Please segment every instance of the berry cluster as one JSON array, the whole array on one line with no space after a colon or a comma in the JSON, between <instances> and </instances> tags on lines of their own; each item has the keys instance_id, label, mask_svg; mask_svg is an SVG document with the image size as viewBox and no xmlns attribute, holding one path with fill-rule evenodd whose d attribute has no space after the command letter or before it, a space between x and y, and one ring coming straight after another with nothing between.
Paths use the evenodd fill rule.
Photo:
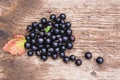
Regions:
<instances>
[{"instance_id":1,"label":"berry cluster","mask_svg":"<svg viewBox=\"0 0 120 80\"><path fill-rule=\"evenodd\" d=\"M36 56L38 56L44 61L46 61L48 57L52 57L53 59L57 59L58 57L58 56L62 59L63 59L64 62L67 63L70 61L75 61L75 64L79 66L80 64L81 66L82 62L80 59L76 59L76 57L74 55L66 56L65 51L67 49L72 49L73 47L73 42L75 41L75 37L72 35L71 24L70 22L65 22L66 16L64 13L61 13L58 17L54 14L52 14L51 13L49 22L46 18L41 18L40 22L39 23L37 22L33 22L32 25L28 25L27 28L27 30L29 33L26 37L27 42L25 44L25 48L29 50L27 52L28 56L32 56L35 52Z\"/></svg>"},{"instance_id":2,"label":"berry cluster","mask_svg":"<svg viewBox=\"0 0 120 80\"><path fill-rule=\"evenodd\" d=\"M40 22L39 23L37 22L33 22L32 25L28 25L27 27L27 31L29 34L25 37L27 42L25 44L25 48L28 49L27 54L28 56L32 56L34 54L44 61L46 61L48 57L51 57L53 59L57 59L59 57L66 63L68 63L70 61L75 62L76 65L79 66L82 64L82 60L78 59L75 58L77 57L73 55L67 56L65 53L66 49L68 49L68 50L73 48L73 42L75 41L75 37L72 35L71 24L70 22L65 22L66 16L64 13L61 13L58 17L54 14L51 14L50 16L50 20L48 20L45 18L41 18ZM92 54L90 52L86 52L88 53L85 53L85 58L88 59L92 58ZM103 59L102 57L98 57L96 60L97 63L99 64L103 63Z\"/></svg>"}]
</instances>

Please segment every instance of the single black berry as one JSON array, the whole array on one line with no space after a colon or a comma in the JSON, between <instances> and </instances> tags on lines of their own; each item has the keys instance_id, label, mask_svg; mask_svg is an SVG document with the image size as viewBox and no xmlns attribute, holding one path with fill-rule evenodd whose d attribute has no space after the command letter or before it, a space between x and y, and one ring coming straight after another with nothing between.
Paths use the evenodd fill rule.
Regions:
<instances>
[{"instance_id":1,"label":"single black berry","mask_svg":"<svg viewBox=\"0 0 120 80\"><path fill-rule=\"evenodd\" d=\"M67 50L68 49L72 49L73 48L73 44L70 42L69 41L66 45Z\"/></svg>"},{"instance_id":2,"label":"single black berry","mask_svg":"<svg viewBox=\"0 0 120 80\"><path fill-rule=\"evenodd\" d=\"M47 60L47 56L43 55L41 56L41 60L46 61Z\"/></svg>"},{"instance_id":3,"label":"single black berry","mask_svg":"<svg viewBox=\"0 0 120 80\"><path fill-rule=\"evenodd\" d=\"M39 50L35 51L36 56L41 56L41 52L42 51Z\"/></svg>"},{"instance_id":4,"label":"single black berry","mask_svg":"<svg viewBox=\"0 0 120 80\"><path fill-rule=\"evenodd\" d=\"M61 13L60 16L61 19L65 19L66 17L67 16L63 13Z\"/></svg>"},{"instance_id":5,"label":"single black berry","mask_svg":"<svg viewBox=\"0 0 120 80\"><path fill-rule=\"evenodd\" d=\"M67 42L68 41L68 37L67 36L63 36L63 42Z\"/></svg>"},{"instance_id":6,"label":"single black berry","mask_svg":"<svg viewBox=\"0 0 120 80\"><path fill-rule=\"evenodd\" d=\"M26 42L24 45L24 46L26 49L30 49L31 45L29 42Z\"/></svg>"},{"instance_id":7,"label":"single black berry","mask_svg":"<svg viewBox=\"0 0 120 80\"><path fill-rule=\"evenodd\" d=\"M104 61L105 60L101 57L98 57L96 60L96 61L98 64L102 64Z\"/></svg>"},{"instance_id":8,"label":"single black berry","mask_svg":"<svg viewBox=\"0 0 120 80\"><path fill-rule=\"evenodd\" d=\"M32 44L31 49L34 51L38 50L38 47L34 45L33 46Z\"/></svg>"},{"instance_id":9,"label":"single black berry","mask_svg":"<svg viewBox=\"0 0 120 80\"><path fill-rule=\"evenodd\" d=\"M34 28L36 27L38 23L37 22L33 22L32 25Z\"/></svg>"},{"instance_id":10,"label":"single black berry","mask_svg":"<svg viewBox=\"0 0 120 80\"><path fill-rule=\"evenodd\" d=\"M38 38L37 41L38 44L43 44L44 40L43 38Z\"/></svg>"},{"instance_id":11,"label":"single black berry","mask_svg":"<svg viewBox=\"0 0 120 80\"><path fill-rule=\"evenodd\" d=\"M46 18L42 18L41 21L42 24L46 24L47 23L47 19Z\"/></svg>"},{"instance_id":12,"label":"single black berry","mask_svg":"<svg viewBox=\"0 0 120 80\"><path fill-rule=\"evenodd\" d=\"M75 37L73 36L71 36L70 39L71 42L74 42L75 41Z\"/></svg>"},{"instance_id":13,"label":"single black berry","mask_svg":"<svg viewBox=\"0 0 120 80\"><path fill-rule=\"evenodd\" d=\"M66 28L70 28L71 27L71 23L70 22L66 22Z\"/></svg>"},{"instance_id":14,"label":"single black berry","mask_svg":"<svg viewBox=\"0 0 120 80\"><path fill-rule=\"evenodd\" d=\"M63 60L65 63L68 63L70 59L68 58L70 57L64 57Z\"/></svg>"},{"instance_id":15,"label":"single black berry","mask_svg":"<svg viewBox=\"0 0 120 80\"><path fill-rule=\"evenodd\" d=\"M65 57L65 52L60 52L59 55L62 59L63 58Z\"/></svg>"},{"instance_id":16,"label":"single black berry","mask_svg":"<svg viewBox=\"0 0 120 80\"><path fill-rule=\"evenodd\" d=\"M27 50L27 54L28 56L32 56L33 55L33 51L29 50L28 52Z\"/></svg>"},{"instance_id":17,"label":"single black berry","mask_svg":"<svg viewBox=\"0 0 120 80\"><path fill-rule=\"evenodd\" d=\"M38 25L37 25L39 30L43 29L43 24L42 23L38 23Z\"/></svg>"},{"instance_id":18,"label":"single black berry","mask_svg":"<svg viewBox=\"0 0 120 80\"><path fill-rule=\"evenodd\" d=\"M61 18L57 17L59 18L56 18L56 22L59 23L61 22Z\"/></svg>"},{"instance_id":19,"label":"single black berry","mask_svg":"<svg viewBox=\"0 0 120 80\"><path fill-rule=\"evenodd\" d=\"M27 27L27 31L30 32L33 30L33 27L29 25Z\"/></svg>"},{"instance_id":20,"label":"single black berry","mask_svg":"<svg viewBox=\"0 0 120 80\"><path fill-rule=\"evenodd\" d=\"M86 60L87 59L91 59L92 57L92 56L91 52L86 52L85 55Z\"/></svg>"},{"instance_id":21,"label":"single black berry","mask_svg":"<svg viewBox=\"0 0 120 80\"><path fill-rule=\"evenodd\" d=\"M30 37L33 38L35 38L36 34L37 33L32 32L31 34L30 32Z\"/></svg>"},{"instance_id":22,"label":"single black berry","mask_svg":"<svg viewBox=\"0 0 120 80\"><path fill-rule=\"evenodd\" d=\"M58 54L53 54L52 57L53 59L57 59L58 58Z\"/></svg>"},{"instance_id":23,"label":"single black berry","mask_svg":"<svg viewBox=\"0 0 120 80\"><path fill-rule=\"evenodd\" d=\"M47 49L46 48L42 48L41 50L41 54L44 55L46 55L47 51Z\"/></svg>"},{"instance_id":24,"label":"single black berry","mask_svg":"<svg viewBox=\"0 0 120 80\"><path fill-rule=\"evenodd\" d=\"M56 19L56 15L55 14L51 14L50 17L51 20L55 20Z\"/></svg>"},{"instance_id":25,"label":"single black berry","mask_svg":"<svg viewBox=\"0 0 120 80\"><path fill-rule=\"evenodd\" d=\"M67 30L66 31L66 35L71 36L72 35L72 31L73 30L69 29Z\"/></svg>"},{"instance_id":26,"label":"single black berry","mask_svg":"<svg viewBox=\"0 0 120 80\"><path fill-rule=\"evenodd\" d=\"M71 61L75 61L76 60L76 56L72 55L70 55L70 59Z\"/></svg>"},{"instance_id":27,"label":"single black berry","mask_svg":"<svg viewBox=\"0 0 120 80\"><path fill-rule=\"evenodd\" d=\"M83 63L82 62L80 59L77 59L75 62L76 65L79 66Z\"/></svg>"}]
</instances>

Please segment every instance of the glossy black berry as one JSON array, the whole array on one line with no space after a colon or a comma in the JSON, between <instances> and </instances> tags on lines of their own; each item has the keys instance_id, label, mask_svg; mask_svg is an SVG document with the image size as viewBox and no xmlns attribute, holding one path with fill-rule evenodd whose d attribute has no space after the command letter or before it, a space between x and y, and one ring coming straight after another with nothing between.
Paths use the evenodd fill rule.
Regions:
<instances>
[{"instance_id":1,"label":"glossy black berry","mask_svg":"<svg viewBox=\"0 0 120 80\"><path fill-rule=\"evenodd\" d=\"M42 48L41 50L41 54L44 55L46 55L47 51L47 49L46 48Z\"/></svg>"},{"instance_id":2,"label":"glossy black berry","mask_svg":"<svg viewBox=\"0 0 120 80\"><path fill-rule=\"evenodd\" d=\"M48 32L46 35L46 37L51 37L52 33L51 35L51 32Z\"/></svg>"},{"instance_id":3,"label":"glossy black berry","mask_svg":"<svg viewBox=\"0 0 120 80\"><path fill-rule=\"evenodd\" d=\"M68 37L66 36L63 37L63 42L67 42L68 41Z\"/></svg>"},{"instance_id":4,"label":"glossy black berry","mask_svg":"<svg viewBox=\"0 0 120 80\"><path fill-rule=\"evenodd\" d=\"M48 52L50 53L54 53L54 48L50 47L52 48L48 48Z\"/></svg>"},{"instance_id":5,"label":"glossy black berry","mask_svg":"<svg viewBox=\"0 0 120 80\"><path fill-rule=\"evenodd\" d=\"M53 54L52 57L53 59L57 59L58 58L58 54Z\"/></svg>"},{"instance_id":6,"label":"glossy black berry","mask_svg":"<svg viewBox=\"0 0 120 80\"><path fill-rule=\"evenodd\" d=\"M60 52L59 55L62 59L63 58L65 57L65 52Z\"/></svg>"},{"instance_id":7,"label":"glossy black berry","mask_svg":"<svg viewBox=\"0 0 120 80\"><path fill-rule=\"evenodd\" d=\"M43 44L44 40L43 38L38 38L37 41L38 44Z\"/></svg>"},{"instance_id":8,"label":"glossy black berry","mask_svg":"<svg viewBox=\"0 0 120 80\"><path fill-rule=\"evenodd\" d=\"M67 27L65 26L67 25L63 24L59 27L63 30Z\"/></svg>"},{"instance_id":9,"label":"glossy black berry","mask_svg":"<svg viewBox=\"0 0 120 80\"><path fill-rule=\"evenodd\" d=\"M54 26L54 28L58 29L60 26L58 23L55 23Z\"/></svg>"},{"instance_id":10,"label":"glossy black berry","mask_svg":"<svg viewBox=\"0 0 120 80\"><path fill-rule=\"evenodd\" d=\"M61 18L57 17L59 18L56 18L56 22L59 23L61 22Z\"/></svg>"},{"instance_id":11,"label":"glossy black berry","mask_svg":"<svg viewBox=\"0 0 120 80\"><path fill-rule=\"evenodd\" d=\"M25 38L28 42L32 39L31 38L29 35L26 35Z\"/></svg>"},{"instance_id":12,"label":"glossy black berry","mask_svg":"<svg viewBox=\"0 0 120 80\"><path fill-rule=\"evenodd\" d=\"M58 29L54 29L54 34L59 34L60 32L60 30Z\"/></svg>"},{"instance_id":13,"label":"glossy black berry","mask_svg":"<svg viewBox=\"0 0 120 80\"><path fill-rule=\"evenodd\" d=\"M30 32L30 37L33 38L35 38L36 34L37 33L32 32L31 34Z\"/></svg>"},{"instance_id":14,"label":"glossy black berry","mask_svg":"<svg viewBox=\"0 0 120 80\"><path fill-rule=\"evenodd\" d=\"M35 44L36 42L35 38L34 40L33 38L31 41L32 44Z\"/></svg>"},{"instance_id":15,"label":"glossy black berry","mask_svg":"<svg viewBox=\"0 0 120 80\"><path fill-rule=\"evenodd\" d=\"M60 36L58 39L58 42L62 42L63 40L62 36L61 38Z\"/></svg>"},{"instance_id":16,"label":"glossy black berry","mask_svg":"<svg viewBox=\"0 0 120 80\"><path fill-rule=\"evenodd\" d=\"M33 22L32 25L34 28L36 27L38 23L37 22Z\"/></svg>"},{"instance_id":17,"label":"glossy black berry","mask_svg":"<svg viewBox=\"0 0 120 80\"><path fill-rule=\"evenodd\" d=\"M30 49L31 45L29 42L26 42L24 45L24 46L26 49Z\"/></svg>"},{"instance_id":18,"label":"glossy black berry","mask_svg":"<svg viewBox=\"0 0 120 80\"><path fill-rule=\"evenodd\" d=\"M47 60L47 56L43 55L41 56L41 60L46 61Z\"/></svg>"},{"instance_id":19,"label":"glossy black berry","mask_svg":"<svg viewBox=\"0 0 120 80\"><path fill-rule=\"evenodd\" d=\"M51 38L54 42L57 38L55 35L52 35Z\"/></svg>"},{"instance_id":20,"label":"glossy black berry","mask_svg":"<svg viewBox=\"0 0 120 80\"><path fill-rule=\"evenodd\" d=\"M70 39L71 42L74 42L75 41L75 37L73 36L71 36Z\"/></svg>"},{"instance_id":21,"label":"glossy black berry","mask_svg":"<svg viewBox=\"0 0 120 80\"><path fill-rule=\"evenodd\" d=\"M69 41L66 45L67 50L68 49L72 49L73 48L73 44L70 42Z\"/></svg>"},{"instance_id":22,"label":"glossy black berry","mask_svg":"<svg viewBox=\"0 0 120 80\"><path fill-rule=\"evenodd\" d=\"M65 19L66 18L66 14L62 13L61 12L60 17L61 19Z\"/></svg>"},{"instance_id":23,"label":"glossy black berry","mask_svg":"<svg viewBox=\"0 0 120 80\"><path fill-rule=\"evenodd\" d=\"M71 27L71 23L70 22L66 22L66 28L70 28Z\"/></svg>"},{"instance_id":24,"label":"glossy black berry","mask_svg":"<svg viewBox=\"0 0 120 80\"><path fill-rule=\"evenodd\" d=\"M43 29L43 24L42 23L38 23L38 25L37 25L39 30Z\"/></svg>"},{"instance_id":25,"label":"glossy black berry","mask_svg":"<svg viewBox=\"0 0 120 80\"><path fill-rule=\"evenodd\" d=\"M38 47L40 49L44 47L43 44L39 44Z\"/></svg>"},{"instance_id":26,"label":"glossy black berry","mask_svg":"<svg viewBox=\"0 0 120 80\"><path fill-rule=\"evenodd\" d=\"M29 25L27 27L27 31L30 32L33 30L33 27Z\"/></svg>"},{"instance_id":27,"label":"glossy black berry","mask_svg":"<svg viewBox=\"0 0 120 80\"><path fill-rule=\"evenodd\" d=\"M52 39L49 38L45 39L45 43L48 44L52 43L51 42L51 40Z\"/></svg>"},{"instance_id":28,"label":"glossy black berry","mask_svg":"<svg viewBox=\"0 0 120 80\"><path fill-rule=\"evenodd\" d=\"M38 47L34 45L33 46L32 44L31 49L34 51L38 50Z\"/></svg>"},{"instance_id":29,"label":"glossy black berry","mask_svg":"<svg viewBox=\"0 0 120 80\"><path fill-rule=\"evenodd\" d=\"M52 46L56 48L57 46L58 48L58 43L57 42L53 42Z\"/></svg>"},{"instance_id":30,"label":"glossy black berry","mask_svg":"<svg viewBox=\"0 0 120 80\"><path fill-rule=\"evenodd\" d=\"M65 31L64 30L60 30L60 34L63 35L64 35Z\"/></svg>"},{"instance_id":31,"label":"glossy black berry","mask_svg":"<svg viewBox=\"0 0 120 80\"><path fill-rule=\"evenodd\" d=\"M44 32L40 32L40 36L43 37L45 36L45 32L43 31Z\"/></svg>"},{"instance_id":32,"label":"glossy black berry","mask_svg":"<svg viewBox=\"0 0 120 80\"><path fill-rule=\"evenodd\" d=\"M55 14L51 14L50 17L51 20L55 20L56 19L56 15Z\"/></svg>"},{"instance_id":33,"label":"glossy black berry","mask_svg":"<svg viewBox=\"0 0 120 80\"><path fill-rule=\"evenodd\" d=\"M66 64L67 63L70 61L69 57L64 57L63 60Z\"/></svg>"},{"instance_id":34,"label":"glossy black berry","mask_svg":"<svg viewBox=\"0 0 120 80\"><path fill-rule=\"evenodd\" d=\"M58 47L54 49L55 53L58 53L60 50L60 48Z\"/></svg>"},{"instance_id":35,"label":"glossy black berry","mask_svg":"<svg viewBox=\"0 0 120 80\"><path fill-rule=\"evenodd\" d=\"M66 49L65 45L61 45L61 49L59 50L64 51L66 50Z\"/></svg>"},{"instance_id":36,"label":"glossy black berry","mask_svg":"<svg viewBox=\"0 0 120 80\"><path fill-rule=\"evenodd\" d=\"M35 33L39 33L39 29L37 28L35 29L34 30Z\"/></svg>"},{"instance_id":37,"label":"glossy black berry","mask_svg":"<svg viewBox=\"0 0 120 80\"><path fill-rule=\"evenodd\" d=\"M29 50L28 52L27 50L27 54L28 56L32 56L33 55L33 51Z\"/></svg>"},{"instance_id":38,"label":"glossy black berry","mask_svg":"<svg viewBox=\"0 0 120 80\"><path fill-rule=\"evenodd\" d=\"M61 20L61 24L65 24L65 21L63 20Z\"/></svg>"},{"instance_id":39,"label":"glossy black berry","mask_svg":"<svg viewBox=\"0 0 120 80\"><path fill-rule=\"evenodd\" d=\"M41 52L42 51L39 50L35 51L36 56L41 56Z\"/></svg>"},{"instance_id":40,"label":"glossy black berry","mask_svg":"<svg viewBox=\"0 0 120 80\"><path fill-rule=\"evenodd\" d=\"M53 23L50 21L48 21L47 25L49 26L53 26Z\"/></svg>"},{"instance_id":41,"label":"glossy black berry","mask_svg":"<svg viewBox=\"0 0 120 80\"><path fill-rule=\"evenodd\" d=\"M69 29L67 30L66 31L66 35L71 36L72 35L72 31L73 30Z\"/></svg>"},{"instance_id":42,"label":"glossy black berry","mask_svg":"<svg viewBox=\"0 0 120 80\"><path fill-rule=\"evenodd\" d=\"M76 56L72 55L70 55L70 59L71 61L75 61L76 60Z\"/></svg>"},{"instance_id":43,"label":"glossy black berry","mask_svg":"<svg viewBox=\"0 0 120 80\"><path fill-rule=\"evenodd\" d=\"M86 60L87 59L91 59L92 57L92 56L91 52L86 52L85 55Z\"/></svg>"},{"instance_id":44,"label":"glossy black berry","mask_svg":"<svg viewBox=\"0 0 120 80\"><path fill-rule=\"evenodd\" d=\"M98 64L102 64L104 61L105 60L101 57L98 57L96 60L96 61Z\"/></svg>"},{"instance_id":45,"label":"glossy black berry","mask_svg":"<svg viewBox=\"0 0 120 80\"><path fill-rule=\"evenodd\" d=\"M79 66L83 63L82 62L80 59L77 59L75 62L76 65Z\"/></svg>"},{"instance_id":46,"label":"glossy black berry","mask_svg":"<svg viewBox=\"0 0 120 80\"><path fill-rule=\"evenodd\" d=\"M47 23L47 19L46 18L42 18L41 21L42 24L46 24Z\"/></svg>"}]
</instances>

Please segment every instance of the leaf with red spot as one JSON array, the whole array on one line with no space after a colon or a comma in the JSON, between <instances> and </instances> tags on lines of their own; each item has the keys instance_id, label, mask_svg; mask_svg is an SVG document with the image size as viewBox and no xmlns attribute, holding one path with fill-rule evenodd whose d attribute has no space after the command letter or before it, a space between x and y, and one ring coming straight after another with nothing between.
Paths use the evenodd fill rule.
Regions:
<instances>
[{"instance_id":1,"label":"leaf with red spot","mask_svg":"<svg viewBox=\"0 0 120 80\"><path fill-rule=\"evenodd\" d=\"M26 41L24 36L22 35L14 35L14 39L10 39L12 40L8 41L8 44L7 42L3 48L3 51L8 52L10 52L11 55L21 55L25 53L25 50L24 45Z\"/></svg>"}]
</instances>

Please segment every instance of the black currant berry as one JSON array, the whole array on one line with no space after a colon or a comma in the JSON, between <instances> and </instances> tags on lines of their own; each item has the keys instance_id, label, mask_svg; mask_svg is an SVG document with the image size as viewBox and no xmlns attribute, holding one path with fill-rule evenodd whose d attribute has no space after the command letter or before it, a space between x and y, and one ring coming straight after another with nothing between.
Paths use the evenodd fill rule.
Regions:
<instances>
[{"instance_id":1,"label":"black currant berry","mask_svg":"<svg viewBox=\"0 0 120 80\"><path fill-rule=\"evenodd\" d=\"M105 60L101 57L98 57L96 60L96 61L98 64L102 64L104 61Z\"/></svg>"},{"instance_id":2,"label":"black currant berry","mask_svg":"<svg viewBox=\"0 0 120 80\"><path fill-rule=\"evenodd\" d=\"M53 59L57 59L58 58L58 54L53 54L52 57Z\"/></svg>"},{"instance_id":3,"label":"black currant berry","mask_svg":"<svg viewBox=\"0 0 120 80\"><path fill-rule=\"evenodd\" d=\"M66 14L62 13L61 12L60 17L61 19L65 19L66 18Z\"/></svg>"},{"instance_id":4,"label":"black currant berry","mask_svg":"<svg viewBox=\"0 0 120 80\"><path fill-rule=\"evenodd\" d=\"M30 32L33 30L33 27L29 25L27 27L27 31Z\"/></svg>"},{"instance_id":5,"label":"black currant berry","mask_svg":"<svg viewBox=\"0 0 120 80\"><path fill-rule=\"evenodd\" d=\"M92 56L91 52L86 52L85 55L86 60L87 59L91 59L92 57Z\"/></svg>"},{"instance_id":6,"label":"black currant berry","mask_svg":"<svg viewBox=\"0 0 120 80\"><path fill-rule=\"evenodd\" d=\"M79 66L83 63L82 62L80 59L77 59L75 62L76 65Z\"/></svg>"},{"instance_id":7,"label":"black currant berry","mask_svg":"<svg viewBox=\"0 0 120 80\"><path fill-rule=\"evenodd\" d=\"M27 50L27 54L28 56L32 56L33 55L33 51L29 50L28 52Z\"/></svg>"},{"instance_id":8,"label":"black currant berry","mask_svg":"<svg viewBox=\"0 0 120 80\"><path fill-rule=\"evenodd\" d=\"M46 18L42 18L41 21L42 24L46 24L47 23L47 19Z\"/></svg>"},{"instance_id":9,"label":"black currant berry","mask_svg":"<svg viewBox=\"0 0 120 80\"><path fill-rule=\"evenodd\" d=\"M66 45L67 50L68 49L72 49L73 48L73 44L70 42L69 41Z\"/></svg>"},{"instance_id":10,"label":"black currant berry","mask_svg":"<svg viewBox=\"0 0 120 80\"><path fill-rule=\"evenodd\" d=\"M63 58L65 57L65 53L64 52L60 52L59 55L62 59Z\"/></svg>"},{"instance_id":11,"label":"black currant berry","mask_svg":"<svg viewBox=\"0 0 120 80\"><path fill-rule=\"evenodd\" d=\"M51 20L55 20L56 19L56 15L55 14L51 14L50 17Z\"/></svg>"},{"instance_id":12,"label":"black currant berry","mask_svg":"<svg viewBox=\"0 0 120 80\"><path fill-rule=\"evenodd\" d=\"M31 45L29 42L26 42L24 45L24 46L26 49L30 49Z\"/></svg>"},{"instance_id":13,"label":"black currant berry","mask_svg":"<svg viewBox=\"0 0 120 80\"><path fill-rule=\"evenodd\" d=\"M71 27L71 23L70 22L66 22L66 28L70 28Z\"/></svg>"},{"instance_id":14,"label":"black currant berry","mask_svg":"<svg viewBox=\"0 0 120 80\"><path fill-rule=\"evenodd\" d=\"M70 59L68 58L70 57L64 57L63 60L65 63L68 63Z\"/></svg>"},{"instance_id":15,"label":"black currant berry","mask_svg":"<svg viewBox=\"0 0 120 80\"><path fill-rule=\"evenodd\" d=\"M70 59L71 61L75 61L76 60L76 56L72 55L70 55Z\"/></svg>"},{"instance_id":16,"label":"black currant berry","mask_svg":"<svg viewBox=\"0 0 120 80\"><path fill-rule=\"evenodd\" d=\"M41 60L46 61L47 60L47 56L43 55L41 56Z\"/></svg>"},{"instance_id":17,"label":"black currant berry","mask_svg":"<svg viewBox=\"0 0 120 80\"><path fill-rule=\"evenodd\" d=\"M38 51L35 51L36 56L41 56L41 51L37 50Z\"/></svg>"}]
</instances>

